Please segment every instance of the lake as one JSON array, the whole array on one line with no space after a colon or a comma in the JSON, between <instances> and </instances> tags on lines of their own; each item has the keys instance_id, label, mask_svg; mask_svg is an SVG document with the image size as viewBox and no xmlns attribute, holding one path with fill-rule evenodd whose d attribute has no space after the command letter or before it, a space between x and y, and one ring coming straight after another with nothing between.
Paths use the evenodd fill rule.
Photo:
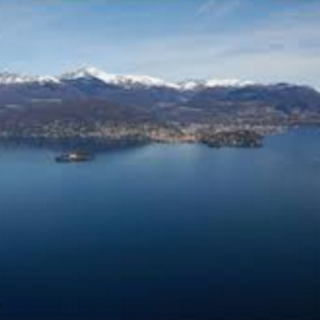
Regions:
<instances>
[{"instance_id":1,"label":"lake","mask_svg":"<svg viewBox=\"0 0 320 320\"><path fill-rule=\"evenodd\" d=\"M320 319L320 313L320 231L320 129L301 129L268 137L262 149L213 149L200 145L151 145L133 148L125 148L98 154L95 161L78 164L58 164L54 162L55 151L27 148L0 148L0 319L247 319Z\"/></svg>"}]
</instances>

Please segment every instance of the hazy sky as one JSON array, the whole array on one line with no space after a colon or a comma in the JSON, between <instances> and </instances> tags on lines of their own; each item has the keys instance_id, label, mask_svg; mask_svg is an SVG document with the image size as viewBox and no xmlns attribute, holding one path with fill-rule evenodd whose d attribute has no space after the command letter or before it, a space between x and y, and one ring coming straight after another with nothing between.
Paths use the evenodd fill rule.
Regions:
<instances>
[{"instance_id":1,"label":"hazy sky","mask_svg":"<svg viewBox=\"0 0 320 320\"><path fill-rule=\"evenodd\" d=\"M188 78L236 78L263 82L286 81L305 83L320 87L320 0L0 0L0 70L37 74L56 74L82 66L94 66L115 73L147 74L172 80L178 80Z\"/></svg>"}]
</instances>

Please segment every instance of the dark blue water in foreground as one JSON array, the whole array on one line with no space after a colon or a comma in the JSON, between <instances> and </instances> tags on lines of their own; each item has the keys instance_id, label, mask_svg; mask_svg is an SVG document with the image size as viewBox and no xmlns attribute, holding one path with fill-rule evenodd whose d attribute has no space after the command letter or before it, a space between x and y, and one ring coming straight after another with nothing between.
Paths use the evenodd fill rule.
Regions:
<instances>
[{"instance_id":1,"label":"dark blue water in foreground","mask_svg":"<svg viewBox=\"0 0 320 320\"><path fill-rule=\"evenodd\" d=\"M320 229L320 130L298 130L287 134L268 138L264 148L258 150L212 149L199 145L156 145L112 151L99 155L95 161L76 165L54 163L54 152L34 149L0 149L0 319L228 319L320 319L320 313Z\"/></svg>"}]
</instances>

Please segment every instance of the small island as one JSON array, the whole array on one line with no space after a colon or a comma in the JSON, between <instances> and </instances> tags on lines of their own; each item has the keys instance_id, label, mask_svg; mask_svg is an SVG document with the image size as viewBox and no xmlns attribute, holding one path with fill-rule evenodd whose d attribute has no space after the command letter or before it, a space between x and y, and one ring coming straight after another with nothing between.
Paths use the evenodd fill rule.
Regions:
<instances>
[{"instance_id":1,"label":"small island","mask_svg":"<svg viewBox=\"0 0 320 320\"><path fill-rule=\"evenodd\" d=\"M239 130L237 131L229 131L213 133L206 134L201 137L201 142L211 147L216 148L228 147L239 148L259 148L262 146L263 136L257 132L248 130Z\"/></svg>"}]
</instances>

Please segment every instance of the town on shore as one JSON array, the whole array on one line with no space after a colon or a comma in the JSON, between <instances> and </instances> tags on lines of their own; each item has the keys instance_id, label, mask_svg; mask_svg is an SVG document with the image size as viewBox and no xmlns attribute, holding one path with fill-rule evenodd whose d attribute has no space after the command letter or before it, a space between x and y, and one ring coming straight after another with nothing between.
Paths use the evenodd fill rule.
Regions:
<instances>
[{"instance_id":1,"label":"town on shore","mask_svg":"<svg viewBox=\"0 0 320 320\"><path fill-rule=\"evenodd\" d=\"M51 146L68 145L75 146L80 145L105 146L115 144L172 143L201 143L214 148L228 147L251 148L257 148L262 146L264 136L279 131L283 128L279 126L241 126L234 124L224 125L194 124L190 124L186 126L176 123L172 123L164 125L148 123L133 124L131 123L110 123L102 125L100 124L95 127L87 127L74 122L64 123L60 123L58 121L48 124L31 127L17 126L12 130L2 130L0 134L0 143L9 143Z\"/></svg>"}]
</instances>

